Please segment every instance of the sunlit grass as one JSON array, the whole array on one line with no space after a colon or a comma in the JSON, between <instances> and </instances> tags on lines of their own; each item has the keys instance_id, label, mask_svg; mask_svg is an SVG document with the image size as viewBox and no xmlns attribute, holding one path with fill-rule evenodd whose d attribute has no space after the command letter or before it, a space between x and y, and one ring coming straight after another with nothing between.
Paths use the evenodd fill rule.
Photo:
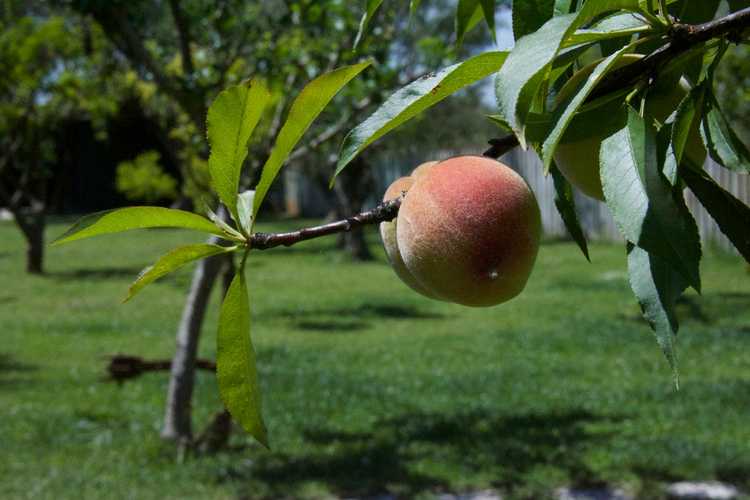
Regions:
<instances>
[{"instance_id":1,"label":"sunlit grass","mask_svg":"<svg viewBox=\"0 0 750 500\"><path fill-rule=\"evenodd\" d=\"M593 245L590 265L570 243L546 243L525 293L509 304L487 309L472 309L424 299L404 287L387 266L372 232L377 261L358 265L333 249L334 237L252 255L248 272L256 342L272 449L269 453L237 433L228 452L176 462L174 450L158 440L167 380L166 374L150 374L120 387L102 382L105 355L120 352L152 358L169 357L190 276L189 268L146 289L127 306L119 303L138 271L174 244L201 241L199 233L156 230L104 237L48 250L46 277L31 277L23 272L23 243L14 225L0 224L0 325L0 498L255 498L343 496L392 492L409 498L438 492L495 488L512 497L538 498L558 486L612 483L658 498L659 482L675 479L723 479L750 489L750 276L738 258L712 254L704 261L704 296L690 292L680 306L681 328L679 343L682 389L675 393L668 368L629 291L622 246ZM213 377L200 373L195 401L195 422L199 429L220 406ZM206 321L200 356L213 359L217 301L215 296ZM48 234L61 234L65 225L55 223Z\"/></svg>"}]
</instances>

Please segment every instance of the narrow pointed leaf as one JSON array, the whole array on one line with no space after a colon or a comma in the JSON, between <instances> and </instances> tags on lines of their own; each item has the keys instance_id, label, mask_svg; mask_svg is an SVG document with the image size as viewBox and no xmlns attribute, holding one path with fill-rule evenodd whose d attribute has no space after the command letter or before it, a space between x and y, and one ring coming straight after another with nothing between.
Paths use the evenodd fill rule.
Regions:
<instances>
[{"instance_id":1,"label":"narrow pointed leaf","mask_svg":"<svg viewBox=\"0 0 750 500\"><path fill-rule=\"evenodd\" d=\"M286 120L277 137L272 151L262 170L261 178L257 186L253 206L253 215L254 219L270 187L288 156L314 120L319 115L334 96L352 79L371 64L371 60L359 64L343 67L320 76L312 81L302 90L293 103Z\"/></svg>"},{"instance_id":2,"label":"narrow pointed leaf","mask_svg":"<svg viewBox=\"0 0 750 500\"><path fill-rule=\"evenodd\" d=\"M433 74L427 75L411 83L397 91L386 100L373 114L347 134L343 142L334 178L365 148L389 132L455 92L496 72L503 65L507 52L486 52Z\"/></svg>"},{"instance_id":3,"label":"narrow pointed leaf","mask_svg":"<svg viewBox=\"0 0 750 500\"><path fill-rule=\"evenodd\" d=\"M696 223L689 212L679 190L675 191L663 174L659 160L656 132L650 122L640 117L634 110L630 109L627 126L603 141L600 154L601 178L606 202L620 231L626 239L650 253L670 262L696 290L700 291L699 263L701 256L700 241Z\"/></svg>"},{"instance_id":4,"label":"narrow pointed leaf","mask_svg":"<svg viewBox=\"0 0 750 500\"><path fill-rule=\"evenodd\" d=\"M705 86L701 85L692 89L678 106L673 125L671 129L671 138L672 150L677 166L681 163L687 144L692 132L698 130L700 123L705 93Z\"/></svg>"},{"instance_id":5,"label":"narrow pointed leaf","mask_svg":"<svg viewBox=\"0 0 750 500\"><path fill-rule=\"evenodd\" d=\"M207 133L211 151L208 162L211 184L216 193L235 219L237 218L236 206L239 181L242 167L248 153L248 142L270 98L270 94L262 79L253 79L231 87L221 92L209 108L207 118Z\"/></svg>"},{"instance_id":6,"label":"narrow pointed leaf","mask_svg":"<svg viewBox=\"0 0 750 500\"><path fill-rule=\"evenodd\" d=\"M555 5L555 0L514 0L512 4L512 27L515 40L519 40L523 37L538 30L546 22L553 17Z\"/></svg>"},{"instance_id":7,"label":"narrow pointed leaf","mask_svg":"<svg viewBox=\"0 0 750 500\"><path fill-rule=\"evenodd\" d=\"M481 6L479 0L459 0L457 5L455 21L456 39L456 45L459 49L462 44L465 34L471 31L483 18L484 14Z\"/></svg>"},{"instance_id":8,"label":"narrow pointed leaf","mask_svg":"<svg viewBox=\"0 0 750 500\"><path fill-rule=\"evenodd\" d=\"M411 0L410 3L410 18L414 17L418 9L421 2L421 0Z\"/></svg>"},{"instance_id":9,"label":"narrow pointed leaf","mask_svg":"<svg viewBox=\"0 0 750 500\"><path fill-rule=\"evenodd\" d=\"M239 194L237 204L237 209L239 220L238 222L245 232L248 235L252 233L253 218L252 211L255 192L254 190L248 190Z\"/></svg>"},{"instance_id":10,"label":"narrow pointed leaf","mask_svg":"<svg viewBox=\"0 0 750 500\"><path fill-rule=\"evenodd\" d=\"M187 245L175 248L163 256L154 264L144 269L133 284L129 288L128 294L124 301L128 301L147 285L193 261L219 254L234 251L237 247L227 247L211 244L196 244L192 245Z\"/></svg>"},{"instance_id":11,"label":"narrow pointed leaf","mask_svg":"<svg viewBox=\"0 0 750 500\"><path fill-rule=\"evenodd\" d=\"M496 34L495 22L495 18L496 0L480 0L480 3L485 21L490 32L494 42L497 43Z\"/></svg>"},{"instance_id":12,"label":"narrow pointed leaf","mask_svg":"<svg viewBox=\"0 0 750 500\"><path fill-rule=\"evenodd\" d=\"M716 222L722 232L726 235L746 261L750 264L750 208L720 186L704 171L697 171L686 167L681 173L681 177Z\"/></svg>"},{"instance_id":13,"label":"narrow pointed leaf","mask_svg":"<svg viewBox=\"0 0 750 500\"><path fill-rule=\"evenodd\" d=\"M360 21L359 28L353 46L354 50L356 50L363 39L365 35L370 22L381 5L383 0L367 0L366 8Z\"/></svg>"},{"instance_id":14,"label":"narrow pointed leaf","mask_svg":"<svg viewBox=\"0 0 750 500\"><path fill-rule=\"evenodd\" d=\"M677 300L688 285L682 276L670 265L668 261L647 252L640 247L628 244L628 269L630 285L639 303L644 316L655 334L656 339L672 369L675 385L679 387L677 358L675 343L675 336L678 330L678 322L674 311Z\"/></svg>"},{"instance_id":15,"label":"narrow pointed leaf","mask_svg":"<svg viewBox=\"0 0 750 500\"><path fill-rule=\"evenodd\" d=\"M576 212L574 194L571 186L553 162L550 172L551 172L556 193L555 200L555 205L561 217L568 232L582 251L586 259L590 261L590 257L587 245L587 241Z\"/></svg>"},{"instance_id":16,"label":"narrow pointed leaf","mask_svg":"<svg viewBox=\"0 0 750 500\"><path fill-rule=\"evenodd\" d=\"M598 42L647 32L654 29L631 13L613 15L605 19L588 29L578 29L566 39L563 46L567 47L584 43Z\"/></svg>"},{"instance_id":17,"label":"narrow pointed leaf","mask_svg":"<svg viewBox=\"0 0 750 500\"><path fill-rule=\"evenodd\" d=\"M268 449L267 431L262 417L261 396L257 373L255 354L250 335L250 317L249 300L243 266L241 266L230 285L221 307L217 340L217 379L221 398L234 420L240 424L246 431Z\"/></svg>"},{"instance_id":18,"label":"narrow pointed leaf","mask_svg":"<svg viewBox=\"0 0 750 500\"><path fill-rule=\"evenodd\" d=\"M596 66L592 73L570 97L558 105L553 114L552 127L542 145L542 156L545 172L549 170L554 151L574 117L576 113L599 82L616 63L620 57L631 49L631 45L628 45L609 56Z\"/></svg>"},{"instance_id":19,"label":"narrow pointed leaf","mask_svg":"<svg viewBox=\"0 0 750 500\"><path fill-rule=\"evenodd\" d=\"M716 161L728 169L743 172L750 172L750 152L732 129L721 109L718 102L712 92L708 92L705 102L702 132L710 156Z\"/></svg>"},{"instance_id":20,"label":"narrow pointed leaf","mask_svg":"<svg viewBox=\"0 0 750 500\"><path fill-rule=\"evenodd\" d=\"M141 207L130 207L100 212L88 215L80 219L69 229L52 243L56 245L94 236L121 232L134 229L161 227L167 227L182 228L201 231L222 236L228 236L209 220L197 214L181 210L158 207L143 206Z\"/></svg>"},{"instance_id":21,"label":"narrow pointed leaf","mask_svg":"<svg viewBox=\"0 0 750 500\"><path fill-rule=\"evenodd\" d=\"M525 120L540 87L547 77L551 65L563 45L564 41L578 29L603 14L621 10L638 11L638 0L599 0L585 3L578 13L553 17L544 23L538 30L519 39L499 73L496 82L496 94L500 112L506 119L518 137L522 146L526 148L526 139L524 135Z\"/></svg>"}]
</instances>

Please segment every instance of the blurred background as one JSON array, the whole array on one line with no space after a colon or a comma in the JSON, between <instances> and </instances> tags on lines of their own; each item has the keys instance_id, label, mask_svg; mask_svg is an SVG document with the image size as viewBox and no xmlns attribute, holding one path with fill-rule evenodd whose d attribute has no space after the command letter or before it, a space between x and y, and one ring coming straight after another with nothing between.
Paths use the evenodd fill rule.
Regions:
<instances>
[{"instance_id":1,"label":"blurred background","mask_svg":"<svg viewBox=\"0 0 750 500\"><path fill-rule=\"evenodd\" d=\"M268 79L274 98L252 139L243 184L254 186L290 105L304 84L324 72L369 57L376 63L341 92L300 142L262 209L260 231L287 230L354 213L378 203L388 183L425 161L482 152L499 131L485 116L493 113L494 97L490 80L453 96L373 145L328 189L342 139L396 89L422 75L488 49L512 47L510 10L499 1L494 37L481 22L459 45L454 36L455 0L432 0L410 15L408 2L385 2L356 52L352 49L362 13L361 3L329 0L1 0L0 15L0 323L3 327L0 362L0 498L231 498L424 497L491 490L508 498L542 498L571 490L613 491L639 498L662 498L667 485L678 480L720 480L750 492L750 356L750 274L708 215L688 198L704 238L705 294L688 293L680 301L682 390L673 390L670 373L629 291L622 243L604 205L580 195L576 199L587 234L594 242L590 265L567 238L554 206L554 191L534 155L517 150L502 159L526 177L541 206L546 239L526 293L509 304L487 310L468 309L416 297L390 272L374 228L255 255L249 267L253 326L273 451L254 445L224 419L211 370L217 302L226 263L188 269L158 283L129 305L117 305L140 270L177 242L196 242L196 235L174 230L152 230L51 248L46 244L83 213L136 204L156 204L203 212L216 205L208 190L205 113L220 90L259 73ZM738 45L721 62L718 92L739 137L750 142L750 46ZM750 179L707 164L708 171L739 199L750 203ZM170 361L180 357L191 375L186 386L169 374ZM198 363L185 356L188 339Z\"/></svg>"}]
</instances>

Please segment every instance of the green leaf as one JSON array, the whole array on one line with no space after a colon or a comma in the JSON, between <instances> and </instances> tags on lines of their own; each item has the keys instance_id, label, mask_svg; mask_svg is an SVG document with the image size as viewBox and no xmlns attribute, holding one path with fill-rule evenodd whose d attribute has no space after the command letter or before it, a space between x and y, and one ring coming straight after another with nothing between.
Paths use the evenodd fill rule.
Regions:
<instances>
[{"instance_id":1,"label":"green leaf","mask_svg":"<svg viewBox=\"0 0 750 500\"><path fill-rule=\"evenodd\" d=\"M494 42L497 43L496 34L495 22L495 18L496 0L480 0L480 4L482 9L483 15Z\"/></svg>"},{"instance_id":2,"label":"green leaf","mask_svg":"<svg viewBox=\"0 0 750 500\"><path fill-rule=\"evenodd\" d=\"M577 16L572 14L552 18L538 30L518 40L498 73L496 81L496 93L500 113L506 120L517 136L522 147L526 148L526 141L524 133L525 118L530 109L532 101L545 75L544 73L554 58L568 30L573 24Z\"/></svg>"},{"instance_id":3,"label":"green leaf","mask_svg":"<svg viewBox=\"0 0 750 500\"><path fill-rule=\"evenodd\" d=\"M500 112L512 127L522 147L527 148L525 134L525 119L538 92L548 75L551 66L565 40L579 28L606 13L619 10L638 11L638 0L599 0L586 2L577 14L560 15L549 20L538 30L519 39L498 74L496 81L496 94Z\"/></svg>"},{"instance_id":4,"label":"green leaf","mask_svg":"<svg viewBox=\"0 0 750 500\"><path fill-rule=\"evenodd\" d=\"M626 239L647 251L670 262L696 290L700 291L699 263L701 255L700 241L697 227L687 208L679 190L674 190L663 174L658 159L659 155L655 128L630 108L627 126L602 142L600 160L602 184L606 202L620 231Z\"/></svg>"},{"instance_id":5,"label":"green leaf","mask_svg":"<svg viewBox=\"0 0 750 500\"><path fill-rule=\"evenodd\" d=\"M500 115L487 115L487 118L505 132L512 133L512 130L506 120Z\"/></svg>"},{"instance_id":6,"label":"green leaf","mask_svg":"<svg viewBox=\"0 0 750 500\"><path fill-rule=\"evenodd\" d=\"M750 152L735 133L725 117L714 94L710 90L706 97L703 112L703 118L702 135L710 156L718 163L731 170L743 172L750 172Z\"/></svg>"},{"instance_id":7,"label":"green leaf","mask_svg":"<svg viewBox=\"0 0 750 500\"><path fill-rule=\"evenodd\" d=\"M212 187L232 215L237 220L236 204L239 181L243 164L248 153L248 141L262 114L270 98L270 94L264 82L257 78L228 88L220 93L210 106L207 117L207 134L211 149L208 164Z\"/></svg>"},{"instance_id":8,"label":"green leaf","mask_svg":"<svg viewBox=\"0 0 750 500\"><path fill-rule=\"evenodd\" d=\"M365 148L389 132L455 92L494 73L502 66L507 52L486 52L462 62L443 69L436 73L422 77L395 92L369 117L350 132L343 141L335 174L331 184L339 173Z\"/></svg>"},{"instance_id":9,"label":"green leaf","mask_svg":"<svg viewBox=\"0 0 750 500\"><path fill-rule=\"evenodd\" d=\"M666 260L649 253L637 246L628 243L628 268L630 285L640 305L643 315L655 333L656 339L672 369L676 387L679 387L678 371L675 341L675 336L678 330L678 323L674 311L677 300L687 286L687 282Z\"/></svg>"},{"instance_id":10,"label":"green leaf","mask_svg":"<svg viewBox=\"0 0 750 500\"><path fill-rule=\"evenodd\" d=\"M568 126L574 118L575 114L596 86L612 67L614 67L618 59L632 48L632 43L612 54L597 65L591 74L571 96L558 105L553 114L553 122L552 127L542 145L542 156L545 172L547 172L552 161L554 151L560 141Z\"/></svg>"},{"instance_id":11,"label":"green leaf","mask_svg":"<svg viewBox=\"0 0 750 500\"><path fill-rule=\"evenodd\" d=\"M469 32L481 21L484 16L479 0L459 0L457 5L455 21L456 39L456 46L460 49L465 34Z\"/></svg>"},{"instance_id":12,"label":"green leaf","mask_svg":"<svg viewBox=\"0 0 750 500\"><path fill-rule=\"evenodd\" d=\"M748 263L750 263L750 208L720 186L704 171L686 168L681 171L681 177L716 222L718 226Z\"/></svg>"},{"instance_id":13,"label":"green leaf","mask_svg":"<svg viewBox=\"0 0 750 500\"><path fill-rule=\"evenodd\" d=\"M367 0L366 9L360 21L359 28L354 42L353 49L356 50L363 39L364 35L371 20L381 5L383 0Z\"/></svg>"},{"instance_id":14,"label":"green leaf","mask_svg":"<svg viewBox=\"0 0 750 500\"><path fill-rule=\"evenodd\" d=\"M611 16L597 23L589 29L579 29L569 36L563 44L563 47L567 47L585 43L598 42L652 31L654 29L650 25L646 24L632 13L624 13Z\"/></svg>"},{"instance_id":15,"label":"green leaf","mask_svg":"<svg viewBox=\"0 0 750 500\"><path fill-rule=\"evenodd\" d=\"M577 5L577 0L554 0L554 16L566 15L575 12Z\"/></svg>"},{"instance_id":16,"label":"green leaf","mask_svg":"<svg viewBox=\"0 0 750 500\"><path fill-rule=\"evenodd\" d=\"M267 448L268 444L266 427L263 421L260 390L257 373L255 354L250 335L250 309L243 262L231 283L221 306L217 339L217 378L221 399L232 416L246 431Z\"/></svg>"},{"instance_id":17,"label":"green leaf","mask_svg":"<svg viewBox=\"0 0 750 500\"><path fill-rule=\"evenodd\" d=\"M553 162L550 170L553 180L556 194L554 202L568 232L577 244L588 261L590 262L590 258L585 235L581 226L576 212L574 194L571 186Z\"/></svg>"},{"instance_id":18,"label":"green leaf","mask_svg":"<svg viewBox=\"0 0 750 500\"><path fill-rule=\"evenodd\" d=\"M700 123L706 87L703 85L693 87L678 106L671 131L671 141L673 154L678 165L682 162L682 158L690 137L696 137L695 133L698 129Z\"/></svg>"},{"instance_id":19,"label":"green leaf","mask_svg":"<svg viewBox=\"0 0 750 500\"><path fill-rule=\"evenodd\" d=\"M248 235L252 232L253 220L252 210L255 193L255 190L248 190L238 195L237 209L239 218L239 223Z\"/></svg>"},{"instance_id":20,"label":"green leaf","mask_svg":"<svg viewBox=\"0 0 750 500\"><path fill-rule=\"evenodd\" d=\"M207 219L199 215L185 211L160 207L142 206L144 207L131 207L99 212L82 217L69 229L54 241L53 246L89 237L106 234L116 233L134 229L161 227L170 227L190 229L215 234L230 239L225 233Z\"/></svg>"},{"instance_id":21,"label":"green leaf","mask_svg":"<svg viewBox=\"0 0 750 500\"><path fill-rule=\"evenodd\" d=\"M285 123L280 131L270 156L263 167L261 178L257 186L253 206L253 215L254 219L271 185L281 168L283 163L314 120L319 115L334 96L352 79L371 64L371 60L354 65L342 67L318 77L308 84L297 97L292 105Z\"/></svg>"},{"instance_id":22,"label":"green leaf","mask_svg":"<svg viewBox=\"0 0 750 500\"><path fill-rule=\"evenodd\" d=\"M133 284L129 288L128 294L123 302L127 302L144 287L162 277L193 261L223 253L234 251L238 247L225 247L213 244L195 244L177 247L160 258L155 264L144 269Z\"/></svg>"},{"instance_id":23,"label":"green leaf","mask_svg":"<svg viewBox=\"0 0 750 500\"><path fill-rule=\"evenodd\" d=\"M512 4L512 27L515 40L519 40L523 37L538 30L546 22L553 16L555 5L555 0L514 0Z\"/></svg>"}]
</instances>

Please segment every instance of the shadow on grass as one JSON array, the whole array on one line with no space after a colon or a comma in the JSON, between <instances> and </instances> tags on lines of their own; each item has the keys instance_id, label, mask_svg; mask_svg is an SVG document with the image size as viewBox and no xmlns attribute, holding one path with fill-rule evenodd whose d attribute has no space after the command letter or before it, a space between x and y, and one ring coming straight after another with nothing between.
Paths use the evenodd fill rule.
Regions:
<instances>
[{"instance_id":1,"label":"shadow on grass","mask_svg":"<svg viewBox=\"0 0 750 500\"><path fill-rule=\"evenodd\" d=\"M300 321L294 324L296 329L308 331L327 332L348 332L366 329L369 325L368 323L356 321Z\"/></svg>"},{"instance_id":2,"label":"shadow on grass","mask_svg":"<svg viewBox=\"0 0 750 500\"><path fill-rule=\"evenodd\" d=\"M373 301L362 304L345 307L324 307L300 309L281 309L268 312L266 315L293 319L313 316L350 317L359 319L364 318L415 319L441 319L446 315L430 311L420 310L417 306Z\"/></svg>"},{"instance_id":3,"label":"shadow on grass","mask_svg":"<svg viewBox=\"0 0 750 500\"><path fill-rule=\"evenodd\" d=\"M482 412L453 415L422 413L408 414L374 424L372 432L349 432L330 428L308 429L304 434L306 452L302 457L277 454L259 458L247 480L264 482L274 497L293 494L294 488L311 481L323 483L335 494L363 496L387 493L410 498L421 492L447 491L451 487L445 477L447 470L453 478L461 478L461 470L484 470L492 473L494 487L510 491L525 484L525 476L540 467L551 466L564 471L575 485L594 485L602 483L586 464L585 453L592 446L602 447L610 438L612 433L587 431L588 424L607 422L614 424L622 419L615 417L598 416L582 410L566 412L511 416L495 415Z\"/></svg>"},{"instance_id":4,"label":"shadow on grass","mask_svg":"<svg viewBox=\"0 0 750 500\"><path fill-rule=\"evenodd\" d=\"M30 364L18 361L10 355L5 353L0 353L0 388L15 386L23 387L30 383L30 381L27 376L28 372L33 372L37 370L37 366Z\"/></svg>"},{"instance_id":5,"label":"shadow on grass","mask_svg":"<svg viewBox=\"0 0 750 500\"><path fill-rule=\"evenodd\" d=\"M83 268L52 272L45 274L51 278L59 281L78 280L103 280L125 278L135 280L139 274L143 269L143 267L126 267L122 268L114 267L107 267L103 268Z\"/></svg>"}]
</instances>

